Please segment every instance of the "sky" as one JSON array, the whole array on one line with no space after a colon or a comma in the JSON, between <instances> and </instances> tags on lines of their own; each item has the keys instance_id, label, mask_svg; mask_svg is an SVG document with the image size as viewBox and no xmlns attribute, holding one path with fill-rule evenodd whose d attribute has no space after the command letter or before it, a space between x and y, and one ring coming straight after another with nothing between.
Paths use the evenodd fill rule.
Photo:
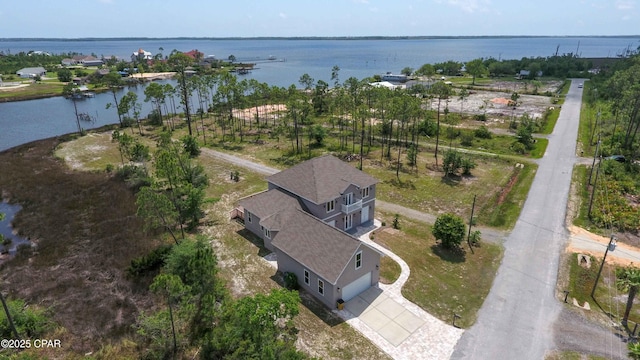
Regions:
<instances>
[{"instance_id":1,"label":"sky","mask_svg":"<svg viewBox=\"0 0 640 360\"><path fill-rule=\"evenodd\" d=\"M44 0L0 0L0 38L171 37L270 37L325 36L461 36L536 35L549 36L640 35L640 0L252 0L66 0L62 1Z\"/></svg>"}]
</instances>

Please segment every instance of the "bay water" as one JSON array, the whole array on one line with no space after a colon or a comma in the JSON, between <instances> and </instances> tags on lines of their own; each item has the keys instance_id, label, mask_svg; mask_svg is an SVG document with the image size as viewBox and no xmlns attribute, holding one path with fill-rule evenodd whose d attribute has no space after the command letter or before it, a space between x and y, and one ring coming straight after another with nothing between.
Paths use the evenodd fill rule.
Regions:
<instances>
[{"instance_id":1,"label":"bay water","mask_svg":"<svg viewBox=\"0 0 640 360\"><path fill-rule=\"evenodd\" d=\"M525 57L546 57L556 54L576 54L581 57L615 57L628 49L635 50L640 46L640 37L481 37L475 38L341 39L108 39L52 39L30 40L0 39L0 49L4 54L34 51L43 51L56 54L72 52L99 56L115 56L128 60L133 52L141 48L154 54L169 55L173 49L184 52L196 49L207 56L212 55L219 59L227 59L231 54L239 61L257 63L256 69L244 76L272 85L284 87L298 84L299 77L306 73L316 80L323 80L332 85L331 71L334 66L340 67L339 77L340 83L350 77L363 78L388 72L398 73L405 67L416 69L426 63L434 63L452 60L463 62L476 58L517 59ZM28 142L76 131L75 118L72 101L60 97L0 104L0 151ZM115 109L105 110L105 105L113 100L110 93L106 93L78 102L79 110L93 116L96 121L92 124L85 124L86 129L118 122ZM143 106L141 114L146 115L151 111L151 105L142 102L144 85L133 88Z\"/></svg>"}]
</instances>

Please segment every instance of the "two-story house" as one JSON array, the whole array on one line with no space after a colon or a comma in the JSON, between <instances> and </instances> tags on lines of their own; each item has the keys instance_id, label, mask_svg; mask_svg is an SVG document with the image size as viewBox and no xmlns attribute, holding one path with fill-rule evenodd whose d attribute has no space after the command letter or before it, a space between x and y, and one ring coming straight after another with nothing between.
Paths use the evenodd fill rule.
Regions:
<instances>
[{"instance_id":1,"label":"two-story house","mask_svg":"<svg viewBox=\"0 0 640 360\"><path fill-rule=\"evenodd\" d=\"M347 301L378 282L381 253L352 236L357 226L370 224L374 219L376 179L330 155L325 155L302 163L267 178L268 190L240 200L239 204L243 209L244 227L263 239L265 247L277 255L278 269L282 272L296 273L300 286L329 307L334 307L339 299Z\"/></svg>"},{"instance_id":2,"label":"two-story house","mask_svg":"<svg viewBox=\"0 0 640 360\"><path fill-rule=\"evenodd\" d=\"M302 163L267 178L269 189L278 189L293 196L299 200L304 210L325 222L335 227L350 233L354 232L356 227L372 221L375 208L375 195L377 180L361 171L331 155L325 155Z\"/></svg>"}]
</instances>

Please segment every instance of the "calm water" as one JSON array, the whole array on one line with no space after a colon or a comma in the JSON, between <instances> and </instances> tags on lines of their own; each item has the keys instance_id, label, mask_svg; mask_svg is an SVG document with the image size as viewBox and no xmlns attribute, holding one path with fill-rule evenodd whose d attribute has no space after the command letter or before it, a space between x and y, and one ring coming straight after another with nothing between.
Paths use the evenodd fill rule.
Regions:
<instances>
[{"instance_id":1,"label":"calm water","mask_svg":"<svg viewBox=\"0 0 640 360\"><path fill-rule=\"evenodd\" d=\"M142 48L155 54L163 47L163 54L167 55L174 49L185 51L197 49L205 54L224 59L233 54L239 61L258 62L258 68L246 76L271 85L287 87L293 84L297 85L301 75L307 73L316 80L323 80L331 84L331 70L334 65L340 66L339 78L341 82L350 77L362 78L389 72L399 73L404 67L418 68L423 64L454 60L462 62L481 57L493 57L499 59L519 59L523 57L551 56L558 50L559 54L576 53L583 57L601 57L616 56L628 48L635 49L640 46L640 38L626 37L614 38L559 37L555 38L497 38L374 40L201 40L64 40L10 41L0 39L0 51L7 53L36 50L58 53L72 52L110 56L114 55L128 60L132 52ZM0 150L35 140L76 131L72 102L61 98L46 99L12 103L0 103ZM113 100L109 94L98 95L94 98L79 102L80 111L96 116L96 126L118 122L115 109L105 110L105 104ZM150 110L150 104L143 103L142 115L146 115ZM139 100L143 101L142 87L138 87ZM284 61L267 61L269 55Z\"/></svg>"},{"instance_id":2,"label":"calm water","mask_svg":"<svg viewBox=\"0 0 640 360\"><path fill-rule=\"evenodd\" d=\"M613 38L591 37L546 37L542 38L472 38L450 39L318 40L214 40L210 39L194 40L114 40L74 41L70 40L12 41L0 40L0 51L15 53L23 51L38 50L54 53L73 52L108 56L114 55L128 60L133 52L141 48L154 54L161 52L167 56L172 50L187 51L195 49L207 55L214 55L221 60L233 55L240 61L266 61L259 63L260 70L255 71L249 76L263 82L286 87L297 83L300 76L306 72L317 80L321 79L330 83L331 69L335 64L341 68L340 77L342 81L352 76L359 78L390 72L398 73L404 67L418 68L425 63L434 63L452 60L464 62L476 58L519 59L523 57L552 56L558 50L559 54L575 53L582 57L613 57L622 52L628 47L635 49L640 45L640 38L627 37ZM287 62L266 62L270 55Z\"/></svg>"},{"instance_id":3,"label":"calm water","mask_svg":"<svg viewBox=\"0 0 640 360\"><path fill-rule=\"evenodd\" d=\"M0 201L0 213L5 213L5 219L0 221L0 233L6 238L12 240L11 244L5 246L0 244L0 248L8 250L10 255L14 255L18 246L22 244L26 244L30 242L26 239L25 239L13 234L13 230L11 226L11 223L17 213L22 207L18 205L12 205L2 201ZM0 258L0 262L2 261Z\"/></svg>"}]
</instances>

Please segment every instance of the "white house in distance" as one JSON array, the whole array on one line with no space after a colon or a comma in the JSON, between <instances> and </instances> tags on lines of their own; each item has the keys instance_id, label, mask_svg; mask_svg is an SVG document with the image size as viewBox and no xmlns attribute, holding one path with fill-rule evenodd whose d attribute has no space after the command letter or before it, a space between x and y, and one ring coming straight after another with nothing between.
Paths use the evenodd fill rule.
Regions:
<instances>
[{"instance_id":1,"label":"white house in distance","mask_svg":"<svg viewBox=\"0 0 640 360\"><path fill-rule=\"evenodd\" d=\"M24 78L34 78L39 76L42 77L46 75L46 71L47 70L42 67L31 67L27 68L23 68L17 71L16 73L19 77Z\"/></svg>"},{"instance_id":2,"label":"white house in distance","mask_svg":"<svg viewBox=\"0 0 640 360\"><path fill-rule=\"evenodd\" d=\"M261 238L265 247L276 254L279 271L295 273L301 288L313 295L328 307L335 307L338 300L347 301L369 288L378 284L381 253L353 236L358 226L372 224L375 207L375 190L378 180L331 155L325 155L307 161L268 177L268 190L239 200L241 215L245 228Z\"/></svg>"}]
</instances>

